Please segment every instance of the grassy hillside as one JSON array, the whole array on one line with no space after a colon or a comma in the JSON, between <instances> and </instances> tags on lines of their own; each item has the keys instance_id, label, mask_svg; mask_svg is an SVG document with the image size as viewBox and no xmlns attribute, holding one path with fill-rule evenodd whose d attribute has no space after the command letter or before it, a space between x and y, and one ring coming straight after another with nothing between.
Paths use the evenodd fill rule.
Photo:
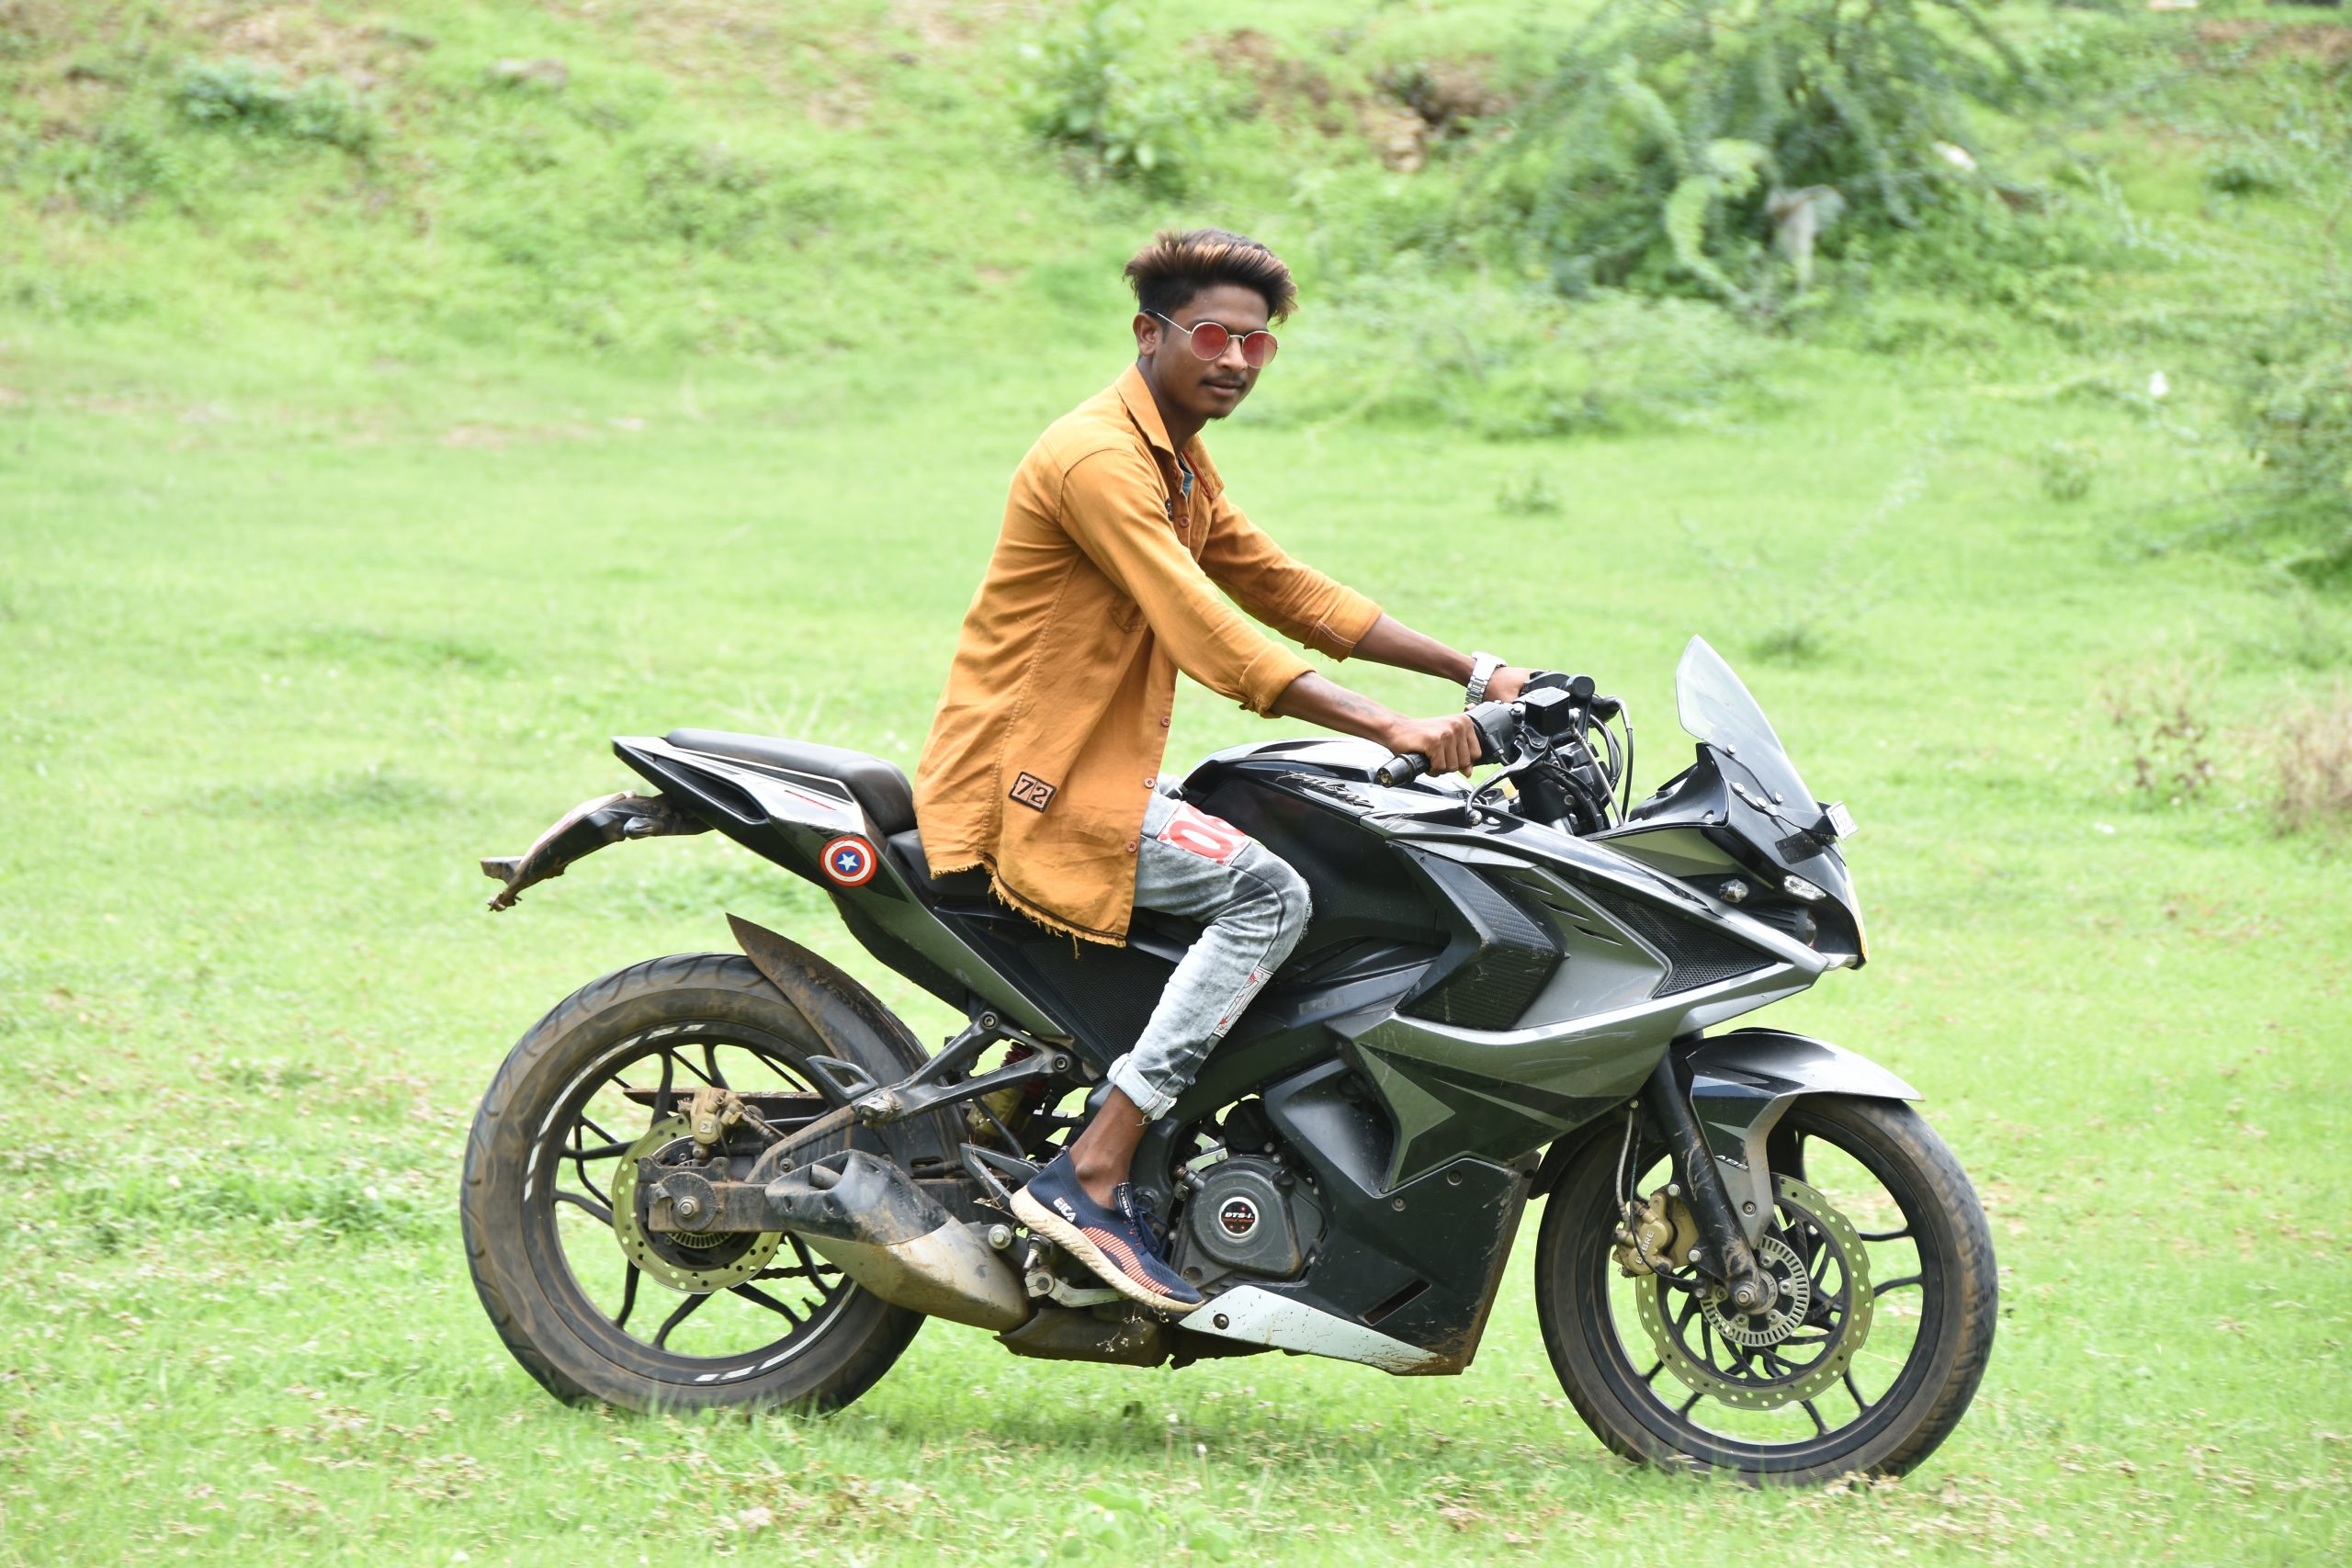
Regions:
<instances>
[{"instance_id":1,"label":"grassy hillside","mask_svg":"<svg viewBox=\"0 0 2352 1568\"><path fill-rule=\"evenodd\" d=\"M2041 132L1988 118L1980 148L2041 205L1973 253L1857 234L1823 262L1820 306L1757 327L1684 289L1569 299L1516 265L1467 199L1508 112L1453 130L1396 96L1442 66L1513 105L1537 91L1568 25L1549 6L1204 6L1146 13L1176 95L1204 96L1182 190L1103 178L1035 137L1022 92L1069 16L982 5L211 6L0 1L0 1058L9 1309L0 1316L0 1561L626 1562L675 1551L800 1561L1655 1559L1660 1551L1948 1561L2305 1563L2352 1552L2345 1372L2347 908L2337 838L2278 831L2278 738L2352 663L2352 617L2326 578L2282 570L2283 535L2233 518L2254 464L2236 422L2246 348L2325 285L2341 204L2342 30L2276 34L2264 6L2169 16L1996 8L2069 93ZM1238 494L1287 545L1441 637L1594 671L1635 704L1645 787L1679 764L1668 676L1693 631L1740 665L1816 787L1851 802L1874 962L1771 1015L1863 1050L1916 1082L1992 1212L2006 1302L1991 1375L1951 1444L1904 1483L1764 1496L1627 1471L1584 1433L1543 1360L1520 1258L1473 1371L1420 1382L1273 1356L1150 1374L1011 1359L974 1331L934 1324L870 1396L835 1420L650 1421L556 1407L508 1360L476 1307L455 1235L455 1168L471 1104L514 1037L571 987L650 953L723 947L729 908L819 946L937 1039L954 1021L863 956L808 891L708 838L615 849L492 919L474 858L517 850L566 805L624 783L605 739L699 722L852 745L910 764L1019 452L1123 361L1118 261L1156 223L1207 218L1260 231L1299 260L1309 301L1248 411L1211 438ZM1271 731L1195 691L1179 705L1170 761ZM1429 682L1345 665L1343 678L1402 706L1444 706ZM565 79L500 81L496 62L548 61Z\"/></svg>"}]
</instances>

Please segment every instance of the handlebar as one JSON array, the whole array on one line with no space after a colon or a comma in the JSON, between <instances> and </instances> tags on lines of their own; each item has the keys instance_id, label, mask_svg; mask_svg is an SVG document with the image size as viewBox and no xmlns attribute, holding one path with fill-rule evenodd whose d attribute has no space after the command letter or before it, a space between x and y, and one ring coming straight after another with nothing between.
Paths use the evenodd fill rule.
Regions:
<instances>
[{"instance_id":1,"label":"handlebar","mask_svg":"<svg viewBox=\"0 0 2352 1568\"><path fill-rule=\"evenodd\" d=\"M1480 751L1475 761L1486 764L1505 760L1510 754L1518 721L1510 704L1491 701L1474 706L1467 711L1480 737ZM1396 753L1374 772L1374 780L1385 787L1396 787L1426 774L1430 764L1425 753Z\"/></svg>"}]
</instances>

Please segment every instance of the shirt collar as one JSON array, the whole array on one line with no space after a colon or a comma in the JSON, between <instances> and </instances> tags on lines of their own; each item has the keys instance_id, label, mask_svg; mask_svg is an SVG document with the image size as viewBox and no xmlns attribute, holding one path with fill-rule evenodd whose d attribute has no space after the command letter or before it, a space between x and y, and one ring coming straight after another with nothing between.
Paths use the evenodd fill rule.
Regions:
<instances>
[{"instance_id":1,"label":"shirt collar","mask_svg":"<svg viewBox=\"0 0 2352 1568\"><path fill-rule=\"evenodd\" d=\"M1131 362L1115 383L1121 400L1146 437L1150 446L1172 457L1176 455L1153 396L1138 367Z\"/></svg>"}]
</instances>

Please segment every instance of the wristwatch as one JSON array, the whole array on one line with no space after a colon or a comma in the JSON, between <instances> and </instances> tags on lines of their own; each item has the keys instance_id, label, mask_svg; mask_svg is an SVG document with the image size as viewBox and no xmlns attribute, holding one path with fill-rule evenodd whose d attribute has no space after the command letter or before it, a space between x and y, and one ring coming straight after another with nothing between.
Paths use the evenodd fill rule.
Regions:
<instances>
[{"instance_id":1,"label":"wristwatch","mask_svg":"<svg viewBox=\"0 0 2352 1568\"><path fill-rule=\"evenodd\" d=\"M1487 685L1495 672L1503 666L1504 660L1493 654L1482 651L1473 653L1473 669L1465 686L1465 708L1476 705L1484 699Z\"/></svg>"}]
</instances>

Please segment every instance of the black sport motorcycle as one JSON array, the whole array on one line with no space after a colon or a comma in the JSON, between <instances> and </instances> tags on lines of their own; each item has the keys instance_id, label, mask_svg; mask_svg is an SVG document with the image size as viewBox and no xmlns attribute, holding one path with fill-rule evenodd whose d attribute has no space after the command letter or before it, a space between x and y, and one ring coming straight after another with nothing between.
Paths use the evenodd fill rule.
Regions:
<instances>
[{"instance_id":1,"label":"black sport motorcycle","mask_svg":"<svg viewBox=\"0 0 2352 1568\"><path fill-rule=\"evenodd\" d=\"M482 863L503 885L493 908L613 840L718 830L821 888L865 950L969 1019L935 1054L856 980L786 937L730 917L741 953L659 957L594 981L556 1007L515 1044L479 1108L464 1159L463 1230L478 1293L514 1355L553 1394L637 1408L847 1404L886 1372L928 1315L984 1327L1013 1354L1148 1367L1281 1348L1415 1375L1461 1372L1475 1355L1527 1202L1541 1196L1534 1297L1554 1370L1592 1431L1629 1459L1791 1481L1902 1472L1928 1456L1961 1419L1987 1363L1996 1309L1994 1249L1974 1192L1896 1076L1837 1045L1764 1027L1704 1032L1868 958L1862 919L1840 847L1852 818L1816 801L1737 676L1695 637L1677 669L1678 707L1696 760L1644 801L1631 800L1631 716L1584 676L1541 675L1516 701L1472 710L1495 773L1474 787L1357 740L1288 738L1217 752L1182 780L1182 797L1256 836L1308 879L1316 912L1297 949L1137 1154L1134 1178L1166 1220L1170 1260L1208 1299L1174 1321L1135 1307L1013 1223L1007 1199L1082 1122L1089 1089L1139 1030L1197 927L1140 910L1125 948L1074 944L994 901L983 874L930 874L903 773L875 757L813 744L692 729L614 745L657 793L611 795L569 812L523 856Z\"/></svg>"}]
</instances>

